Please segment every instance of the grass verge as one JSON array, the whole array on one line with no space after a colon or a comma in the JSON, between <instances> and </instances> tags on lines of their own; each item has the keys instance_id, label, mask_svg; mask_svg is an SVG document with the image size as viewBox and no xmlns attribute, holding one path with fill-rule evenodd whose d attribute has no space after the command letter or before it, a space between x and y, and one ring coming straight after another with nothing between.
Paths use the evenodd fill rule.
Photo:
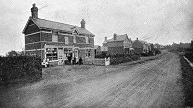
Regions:
<instances>
[{"instance_id":1,"label":"grass verge","mask_svg":"<svg viewBox=\"0 0 193 108\"><path fill-rule=\"evenodd\" d=\"M193 107L193 70L191 66L189 64L184 58L183 55L180 55L180 59L182 74L182 82L184 86L183 89L184 93L185 103L184 103L186 107Z\"/></svg>"}]
</instances>

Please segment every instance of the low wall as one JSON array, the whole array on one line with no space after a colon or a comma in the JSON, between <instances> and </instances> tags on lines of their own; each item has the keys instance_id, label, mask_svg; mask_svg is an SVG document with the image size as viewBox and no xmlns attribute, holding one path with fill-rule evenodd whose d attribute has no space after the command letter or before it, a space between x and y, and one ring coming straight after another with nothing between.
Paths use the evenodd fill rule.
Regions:
<instances>
[{"instance_id":1,"label":"low wall","mask_svg":"<svg viewBox=\"0 0 193 108\"><path fill-rule=\"evenodd\" d=\"M110 58L106 59L107 58L95 58L94 63L94 65L101 65L105 66L110 65Z\"/></svg>"}]
</instances>

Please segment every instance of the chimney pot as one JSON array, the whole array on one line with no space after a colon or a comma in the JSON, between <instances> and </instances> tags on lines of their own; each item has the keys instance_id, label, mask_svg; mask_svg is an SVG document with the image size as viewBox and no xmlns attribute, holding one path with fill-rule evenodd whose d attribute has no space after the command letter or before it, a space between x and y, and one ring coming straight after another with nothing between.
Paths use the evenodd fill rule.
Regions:
<instances>
[{"instance_id":1,"label":"chimney pot","mask_svg":"<svg viewBox=\"0 0 193 108\"><path fill-rule=\"evenodd\" d=\"M85 19L82 19L81 24L81 28L85 28L85 23L87 23L83 20Z\"/></svg>"},{"instance_id":2,"label":"chimney pot","mask_svg":"<svg viewBox=\"0 0 193 108\"><path fill-rule=\"evenodd\" d=\"M107 41L107 37L105 37L105 41Z\"/></svg>"},{"instance_id":3,"label":"chimney pot","mask_svg":"<svg viewBox=\"0 0 193 108\"><path fill-rule=\"evenodd\" d=\"M31 9L31 14L32 18L38 18L38 8L37 8L35 3L31 5L33 6Z\"/></svg>"},{"instance_id":4,"label":"chimney pot","mask_svg":"<svg viewBox=\"0 0 193 108\"><path fill-rule=\"evenodd\" d=\"M114 37L113 37L115 41L117 39L117 35L118 34L114 33Z\"/></svg>"}]
</instances>

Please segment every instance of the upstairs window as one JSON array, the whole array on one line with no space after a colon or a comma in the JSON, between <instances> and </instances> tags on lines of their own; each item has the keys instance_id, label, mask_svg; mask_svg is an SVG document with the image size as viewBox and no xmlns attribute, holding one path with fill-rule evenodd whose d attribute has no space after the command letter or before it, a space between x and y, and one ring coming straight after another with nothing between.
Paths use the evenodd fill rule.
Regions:
<instances>
[{"instance_id":1,"label":"upstairs window","mask_svg":"<svg viewBox=\"0 0 193 108\"><path fill-rule=\"evenodd\" d=\"M65 37L65 43L66 45L69 44L69 40L68 37Z\"/></svg>"},{"instance_id":2,"label":"upstairs window","mask_svg":"<svg viewBox=\"0 0 193 108\"><path fill-rule=\"evenodd\" d=\"M58 35L54 33L52 35L52 42L58 42Z\"/></svg>"},{"instance_id":3,"label":"upstairs window","mask_svg":"<svg viewBox=\"0 0 193 108\"><path fill-rule=\"evenodd\" d=\"M73 42L76 43L76 36L73 37Z\"/></svg>"},{"instance_id":4,"label":"upstairs window","mask_svg":"<svg viewBox=\"0 0 193 108\"><path fill-rule=\"evenodd\" d=\"M87 45L89 42L89 38L87 36L85 37L86 43Z\"/></svg>"}]
</instances>

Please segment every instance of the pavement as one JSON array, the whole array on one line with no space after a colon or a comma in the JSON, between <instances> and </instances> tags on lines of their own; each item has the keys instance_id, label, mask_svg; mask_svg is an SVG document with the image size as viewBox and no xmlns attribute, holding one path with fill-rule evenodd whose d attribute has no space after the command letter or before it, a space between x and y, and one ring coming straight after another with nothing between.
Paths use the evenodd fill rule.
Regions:
<instances>
[{"instance_id":1,"label":"pavement","mask_svg":"<svg viewBox=\"0 0 193 108\"><path fill-rule=\"evenodd\" d=\"M3 90L0 94L0 107L5 108L70 108L74 107L79 108L125 108L125 107L132 108L174 108L179 108L183 107L183 98L182 85L180 81L181 77L181 74L179 58L178 56L172 53L168 53L154 60L144 62L133 65L129 64L102 66L85 65L63 66L59 66L47 68L43 68L43 76L44 80L22 87L15 89L7 89Z\"/></svg>"}]
</instances>

